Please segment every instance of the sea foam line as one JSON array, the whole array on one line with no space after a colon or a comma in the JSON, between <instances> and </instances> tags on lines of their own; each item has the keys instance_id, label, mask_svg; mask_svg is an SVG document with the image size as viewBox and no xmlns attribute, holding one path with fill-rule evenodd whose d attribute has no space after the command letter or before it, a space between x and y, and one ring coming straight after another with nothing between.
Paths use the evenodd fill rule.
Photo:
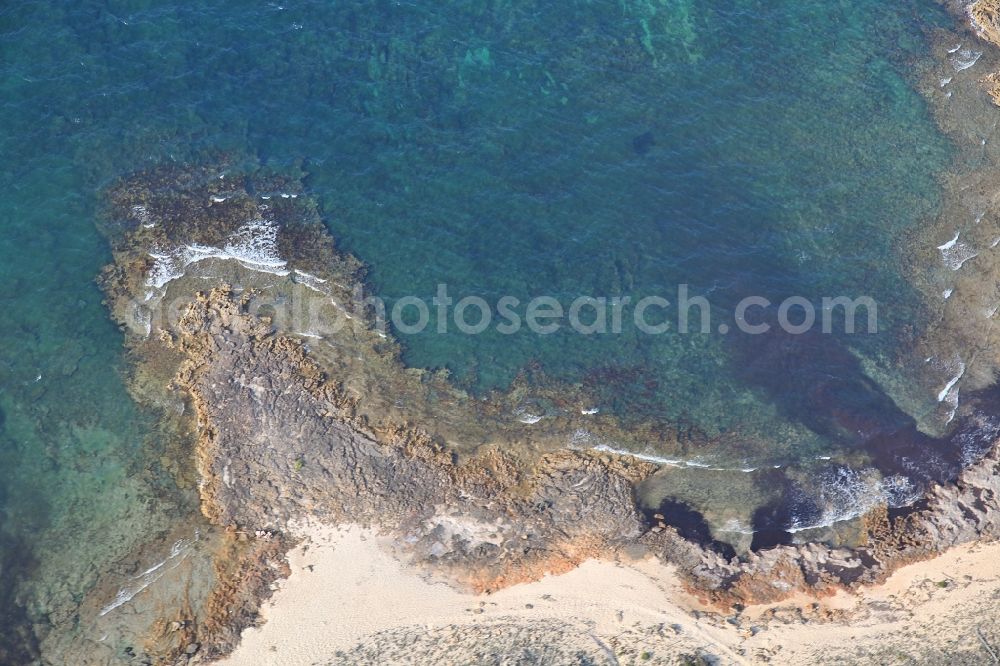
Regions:
<instances>
[{"instance_id":1,"label":"sea foam line","mask_svg":"<svg viewBox=\"0 0 1000 666\"><path fill-rule=\"evenodd\" d=\"M938 402L944 402L947 398L952 389L962 378L966 370L964 362L959 361L959 369L957 373L944 387L938 394Z\"/></svg>"},{"instance_id":2,"label":"sea foam line","mask_svg":"<svg viewBox=\"0 0 1000 666\"><path fill-rule=\"evenodd\" d=\"M660 465L681 468L689 468L702 469L710 471L736 472L749 473L757 471L760 467L732 468L716 467L697 461L690 461L679 459L673 459L647 454L638 453L622 449L618 449L605 444L600 444L592 447L594 451L626 456Z\"/></svg>"},{"instance_id":3,"label":"sea foam line","mask_svg":"<svg viewBox=\"0 0 1000 666\"><path fill-rule=\"evenodd\" d=\"M152 251L148 254L154 259L154 264L147 277L146 286L161 292L172 281L183 276L186 268L195 263L208 259L235 260L247 269L283 276L288 276L287 263L277 252L277 239L278 227L274 222L262 219L255 219L244 224L231 234L222 248L191 243L169 251Z\"/></svg>"},{"instance_id":4,"label":"sea foam line","mask_svg":"<svg viewBox=\"0 0 1000 666\"><path fill-rule=\"evenodd\" d=\"M140 593L165 575L167 571L176 568L187 555L193 542L198 540L199 536L197 531L193 539L180 539L173 544L169 555L163 560L133 578L139 582L135 585L120 588L114 600L99 612L99 616L103 617L112 611L129 602ZM176 560L171 569L165 569L166 565Z\"/></svg>"}]
</instances>

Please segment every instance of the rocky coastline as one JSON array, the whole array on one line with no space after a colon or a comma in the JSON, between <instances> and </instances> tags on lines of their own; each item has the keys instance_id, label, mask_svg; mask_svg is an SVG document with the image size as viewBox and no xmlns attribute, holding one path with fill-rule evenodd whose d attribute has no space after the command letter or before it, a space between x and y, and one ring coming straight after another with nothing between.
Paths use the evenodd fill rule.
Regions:
<instances>
[{"instance_id":1,"label":"rocky coastline","mask_svg":"<svg viewBox=\"0 0 1000 666\"><path fill-rule=\"evenodd\" d=\"M200 607L188 609L188 619L150 639L151 664L218 658L231 650L278 578L288 574L281 557L295 544L292 527L298 521L366 525L394 538L403 559L469 590L487 592L571 569L591 558L611 559L650 553L676 566L690 592L720 610L778 601L799 593L822 596L882 581L900 566L934 556L955 545L1000 537L1000 421L972 402L956 438L980 453L953 483L934 484L921 502L905 513L878 506L863 518L857 546L781 545L736 556L715 544L686 539L671 518L640 507L635 488L658 469L650 462L571 444L579 427L571 418L530 435L506 419L509 396L478 402L449 386L447 378L404 369L393 341L379 334L366 312L347 313L341 304L364 275L360 262L338 251L296 178L238 170L222 163L208 167L163 168L129 177L110 190L104 226L116 259L101 278L110 310L126 333L132 367L131 389L136 399L174 414L178 430L191 432L202 514L225 535L215 558L216 582ZM281 315L281 305L300 301L311 298L296 318ZM324 324L347 314L347 324L336 330ZM522 445L535 436L538 446Z\"/></svg>"}]
</instances>

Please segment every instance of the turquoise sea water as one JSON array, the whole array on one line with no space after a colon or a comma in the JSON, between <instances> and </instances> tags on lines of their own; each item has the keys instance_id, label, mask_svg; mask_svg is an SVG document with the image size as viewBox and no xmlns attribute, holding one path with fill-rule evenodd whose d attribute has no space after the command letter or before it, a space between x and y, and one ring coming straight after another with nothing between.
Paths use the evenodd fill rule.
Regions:
<instances>
[{"instance_id":1,"label":"turquoise sea water","mask_svg":"<svg viewBox=\"0 0 1000 666\"><path fill-rule=\"evenodd\" d=\"M447 368L472 391L502 389L529 363L539 363L549 376L589 387L607 412L686 424L711 435L734 431L812 456L851 442L815 414L809 388L823 382L822 400L862 401L858 411L882 409L850 353L888 366L905 324L919 322L920 308L900 272L896 248L900 236L936 211L939 173L947 166L950 151L911 84L927 49L925 30L950 21L932 0L804 2L800 0L464 1L449 4L377 1L250 3L136 1L45 6L13 0L0 7L0 269L6 326L0 329L0 602L13 618L27 612L35 623L91 585L96 571L156 522L166 489L144 460L156 432L151 417L132 405L122 383L121 336L108 321L93 279L110 257L94 226L96 195L109 181L151 163L200 159L217 149L249 154L274 167L301 165L337 241L370 265L372 286L390 301L412 294L430 299L444 282L454 297L554 297L674 295L679 284L710 298L722 323L742 296L873 296L880 304L881 334L862 338L825 337L786 355L771 339L735 340L718 334L644 336L627 325L622 335L499 333L401 336L409 365Z\"/></svg>"}]
</instances>

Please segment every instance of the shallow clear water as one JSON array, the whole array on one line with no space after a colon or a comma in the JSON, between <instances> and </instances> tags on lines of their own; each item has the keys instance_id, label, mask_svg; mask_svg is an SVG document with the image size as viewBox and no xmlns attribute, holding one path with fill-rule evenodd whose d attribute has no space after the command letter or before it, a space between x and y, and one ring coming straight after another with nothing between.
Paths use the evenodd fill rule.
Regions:
<instances>
[{"instance_id":1,"label":"shallow clear water","mask_svg":"<svg viewBox=\"0 0 1000 666\"><path fill-rule=\"evenodd\" d=\"M924 29L948 20L932 0L826 2L646 0L612 2L513 0L453 3L321 2L257 3L239 8L218 2L86 2L69 9L9 1L0 8L0 270L7 324L0 332L0 528L11 564L30 574L66 579L53 594L72 597L91 581L80 560L109 558L130 542L127 532L156 522L144 505L143 442L152 434L152 422L132 405L121 383L121 337L108 321L92 279L110 258L94 227L95 193L110 180L152 162L201 158L210 150L237 150L275 166L300 164L338 242L370 265L372 285L390 301L413 294L430 300L440 282L456 297L554 297L674 296L679 283L712 300L718 322L732 322L731 308L743 296L870 296L880 303L880 335L808 337L792 346L775 336L643 335L627 322L621 335L498 333L401 336L410 365L447 368L472 391L504 388L529 363L538 362L550 377L589 386L602 409L629 419L665 419L713 436L733 430L758 447L738 457L816 456L853 442L815 403L846 403L848 411L902 421L854 360L859 356L889 368L905 324L920 321L919 303L901 276L895 245L902 234L933 213L949 150L908 78L926 52ZM57 559L37 548L75 531L85 558ZM100 546L102 531L120 535Z\"/></svg>"}]
</instances>

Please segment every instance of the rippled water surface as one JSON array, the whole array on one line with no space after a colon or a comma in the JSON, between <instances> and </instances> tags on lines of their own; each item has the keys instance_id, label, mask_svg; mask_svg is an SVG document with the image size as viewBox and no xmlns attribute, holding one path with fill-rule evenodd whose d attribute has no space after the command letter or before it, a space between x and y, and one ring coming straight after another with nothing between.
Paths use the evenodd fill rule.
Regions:
<instances>
[{"instance_id":1,"label":"rippled water surface","mask_svg":"<svg viewBox=\"0 0 1000 666\"><path fill-rule=\"evenodd\" d=\"M907 419L882 393L908 325L919 324L922 310L899 269L898 239L937 210L938 180L951 154L912 84L927 52L926 29L950 22L932 0L770 1L621 0L616 2L517 0L426 2L83 2L57 8L12 0L0 6L0 293L8 323L0 331L0 607L12 608L18 576L34 581L20 593L34 621L79 596L99 568L156 525L165 482L146 458L155 424L129 400L122 383L121 336L108 321L93 279L110 257L93 224L98 191L115 178L153 162L200 160L215 150L251 155L272 166L300 166L339 244L369 264L372 285L390 301L409 295L430 299L444 282L453 296L516 297L675 297L679 283L713 301L713 333L643 335L626 321L623 334L424 334L401 337L409 365L446 368L472 392L504 388L530 363L552 378L589 388L601 410L632 420L660 419L709 438L732 432L753 445L713 454L752 466L790 457L813 459L854 442L829 405L879 427ZM873 336L725 336L715 330L747 294L770 298L870 295L880 303L881 334ZM877 383L862 369L880 367Z\"/></svg>"}]
</instances>

